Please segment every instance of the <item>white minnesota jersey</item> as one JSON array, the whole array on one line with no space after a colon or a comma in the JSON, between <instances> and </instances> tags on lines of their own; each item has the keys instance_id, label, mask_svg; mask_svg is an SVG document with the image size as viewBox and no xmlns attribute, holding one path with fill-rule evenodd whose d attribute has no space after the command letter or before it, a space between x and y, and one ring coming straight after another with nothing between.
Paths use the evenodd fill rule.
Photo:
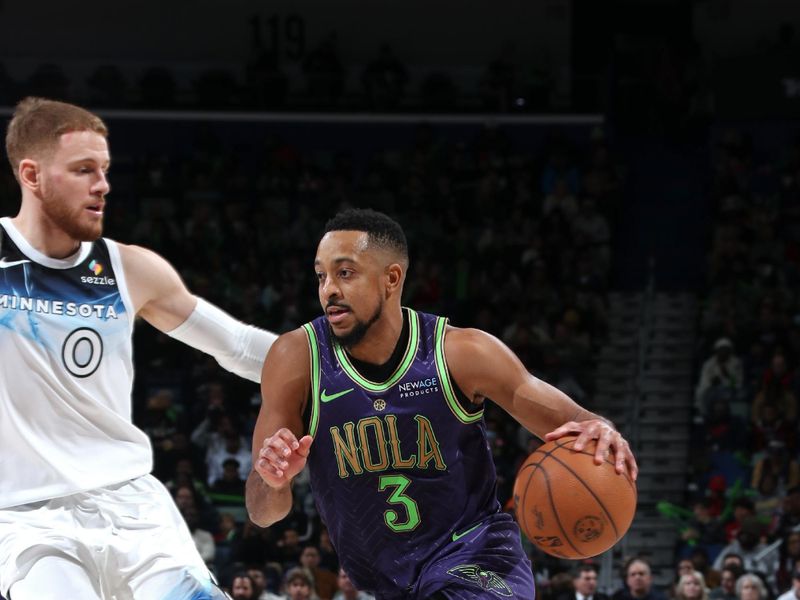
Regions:
<instances>
[{"instance_id":1,"label":"white minnesota jersey","mask_svg":"<svg viewBox=\"0 0 800 600\"><path fill-rule=\"evenodd\" d=\"M63 260L50 258L37 251L22 236L8 218L3 218L0 249L0 432L0 509L71 494L149 474L152 467L152 453L148 437L133 425L131 417L133 306L128 293L118 249L112 240L85 241L77 253Z\"/></svg>"}]
</instances>

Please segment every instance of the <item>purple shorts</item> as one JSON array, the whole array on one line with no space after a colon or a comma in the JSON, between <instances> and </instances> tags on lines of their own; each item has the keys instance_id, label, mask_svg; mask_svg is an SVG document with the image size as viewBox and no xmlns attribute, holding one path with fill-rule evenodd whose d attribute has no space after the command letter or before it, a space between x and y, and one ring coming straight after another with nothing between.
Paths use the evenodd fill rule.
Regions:
<instances>
[{"instance_id":1,"label":"purple shorts","mask_svg":"<svg viewBox=\"0 0 800 600\"><path fill-rule=\"evenodd\" d=\"M500 600L504 598L534 600L535 589L531 563L521 545L520 530L509 514L499 513L453 534L455 539L440 550L424 568L411 597L419 599L441 598L448 600L485 599Z\"/></svg>"}]
</instances>

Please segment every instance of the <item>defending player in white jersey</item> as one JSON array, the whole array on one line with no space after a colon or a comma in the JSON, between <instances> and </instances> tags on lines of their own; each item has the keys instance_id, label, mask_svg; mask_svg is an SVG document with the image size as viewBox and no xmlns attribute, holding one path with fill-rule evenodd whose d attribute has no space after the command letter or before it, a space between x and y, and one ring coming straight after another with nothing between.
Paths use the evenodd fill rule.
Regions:
<instances>
[{"instance_id":1,"label":"defending player in white jersey","mask_svg":"<svg viewBox=\"0 0 800 600\"><path fill-rule=\"evenodd\" d=\"M214 356L224 368L258 383L264 358L275 335L242 323L188 291L174 268L163 257L143 248L102 239L110 160L106 126L99 117L75 105L29 97L18 105L8 128L5 147L23 196L17 217L0 219L0 519L0 594L15 600L40 600L49 598L179 600L225 598L215 586L169 493L150 473L153 456L148 437L131 423L132 356L131 335L136 314L167 334Z\"/></svg>"}]
</instances>

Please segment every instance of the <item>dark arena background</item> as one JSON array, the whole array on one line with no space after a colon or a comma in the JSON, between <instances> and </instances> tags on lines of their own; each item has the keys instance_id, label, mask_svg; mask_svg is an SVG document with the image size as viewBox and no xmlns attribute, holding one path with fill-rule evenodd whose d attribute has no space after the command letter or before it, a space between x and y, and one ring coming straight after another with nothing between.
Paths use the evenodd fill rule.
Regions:
<instances>
[{"instance_id":1,"label":"dark arena background","mask_svg":"<svg viewBox=\"0 0 800 600\"><path fill-rule=\"evenodd\" d=\"M407 231L412 260L403 303L497 335L538 375L592 410L610 418L630 441L640 464L638 513L628 534L610 551L589 561L599 568L600 590L620 600L682 598L673 585L686 570L700 570L713 599L757 599L724 587L723 557L734 552L745 562L735 574L756 573L765 586L757 600L771 600L800 583L800 464L798 454L800 318L800 4L789 0L543 0L274 2L194 0L119 2L0 3L0 105L5 119L21 97L37 95L74 102L98 112L109 125L112 162L106 236L152 248L176 265L190 289L245 321L284 333L320 314L312 262L323 223L345 206L370 207L393 215ZM312 572L320 599L336 593L336 558L303 475L295 485L295 505L288 519L264 530L249 523L243 500L253 426L260 402L259 389L143 323L136 328L134 419L153 441L156 476L168 484L209 566L226 589L239 570L262 570L268 591L281 594L283 574L298 564ZM499 501L510 511L515 470L539 442L490 402L485 415L497 468ZM540 599L571 600L575 563L547 556L528 545ZM645 595L632 591L624 566L632 557L645 557L653 572ZM0 173L2 215L17 214L20 191L9 168ZM259 597L237 591L236 600Z\"/></svg>"}]
</instances>

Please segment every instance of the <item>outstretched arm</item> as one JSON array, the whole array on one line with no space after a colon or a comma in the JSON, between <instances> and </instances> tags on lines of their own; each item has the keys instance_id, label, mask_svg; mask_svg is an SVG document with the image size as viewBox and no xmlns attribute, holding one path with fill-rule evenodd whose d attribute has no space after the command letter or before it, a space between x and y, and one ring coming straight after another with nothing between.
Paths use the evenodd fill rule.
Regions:
<instances>
[{"instance_id":1,"label":"outstretched arm","mask_svg":"<svg viewBox=\"0 0 800 600\"><path fill-rule=\"evenodd\" d=\"M601 464L607 452L613 452L617 472L621 473L627 468L634 481L639 468L627 442L609 421L583 408L558 389L530 374L515 354L497 338L477 329L463 329L448 327L445 342L445 355L451 375L462 391L473 401L479 402L486 398L493 400L531 432L547 442L572 433L578 434L574 449L581 450L592 438L597 440L595 462Z\"/></svg>"},{"instance_id":2,"label":"outstretched arm","mask_svg":"<svg viewBox=\"0 0 800 600\"><path fill-rule=\"evenodd\" d=\"M305 466L313 438L303 434L304 426L302 418L305 403L310 391L310 370L308 344L305 332L300 328L281 336L271 348L263 367L262 380L262 404L256 424L252 441L253 468L246 483L246 504L250 518L256 525L267 526L284 518L291 511L292 502L291 481Z\"/></svg>"},{"instance_id":3,"label":"outstretched arm","mask_svg":"<svg viewBox=\"0 0 800 600\"><path fill-rule=\"evenodd\" d=\"M252 381L259 382L263 362L269 348L277 336L270 332L242 323L211 304L191 294L172 265L159 255L142 247L119 244L125 275L129 283L129 290L136 312L153 326L174 338L211 355L226 369Z\"/></svg>"}]
</instances>

